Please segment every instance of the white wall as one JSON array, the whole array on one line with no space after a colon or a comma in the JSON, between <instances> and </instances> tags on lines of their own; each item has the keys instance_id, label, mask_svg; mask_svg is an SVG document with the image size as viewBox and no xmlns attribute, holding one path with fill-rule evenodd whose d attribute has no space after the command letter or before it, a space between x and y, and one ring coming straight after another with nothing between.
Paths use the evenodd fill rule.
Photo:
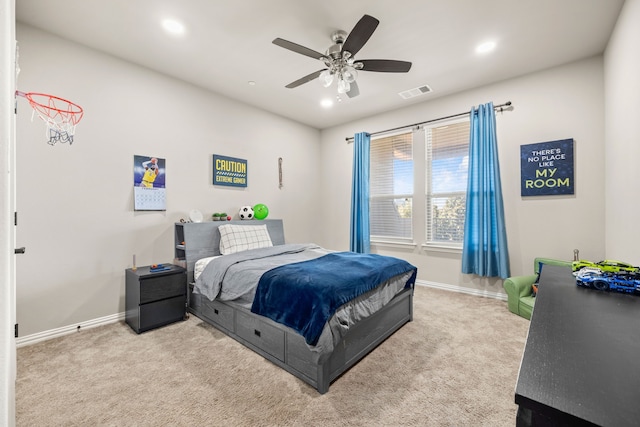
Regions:
<instances>
[{"instance_id":1,"label":"white wall","mask_svg":"<svg viewBox=\"0 0 640 427\"><path fill-rule=\"evenodd\" d=\"M19 99L17 123L17 151L19 227L17 233L18 245L27 247L26 253L17 260L17 313L20 337L124 312L124 270L132 265L132 255L137 254L137 265L171 262L173 258L173 223L188 216L189 210L198 209L208 218L213 212L224 211L236 216L239 206L265 203L270 209L269 218L283 218L288 242L318 241L320 230L310 224L319 205L317 184L320 131L250 107L26 26L18 25L17 34L20 49L18 89L25 92L45 92L74 101L84 108L86 114L77 127L74 143L51 146L46 143L44 123L37 118L31 121L31 109L25 99ZM133 212L133 155L147 155L165 158L167 166L167 212ZM212 186L212 154L218 154L247 159L249 172L247 189ZM283 157L284 189L278 189L278 157Z\"/></svg>"},{"instance_id":2,"label":"white wall","mask_svg":"<svg viewBox=\"0 0 640 427\"><path fill-rule=\"evenodd\" d=\"M497 130L511 270L512 275L531 274L534 257L541 256L571 260L574 248L578 248L583 259L601 259L604 255L604 119L603 58L600 56L454 95L414 105L400 110L322 131L321 159L323 214L325 233L320 244L337 249L349 249L349 222L352 145L345 142L345 138L359 131L374 132L467 111L473 106L491 101L496 105L509 101L513 102L513 110L497 114ZM520 145L555 140L573 138L575 142L575 196L520 197ZM461 274L460 254L424 251L419 246L415 249L402 249L377 246L372 251L404 258L418 266L418 279L433 282L503 293L501 280L483 279ZM424 239L414 236L415 243L422 244Z\"/></svg>"},{"instance_id":3,"label":"white wall","mask_svg":"<svg viewBox=\"0 0 640 427\"><path fill-rule=\"evenodd\" d=\"M605 193L606 209L606 253L608 258L628 261L636 265L640 264L637 245L640 240L640 227L638 223L638 212L640 208L640 169L637 164L640 157L640 104L638 100L640 96L640 57L637 53L640 42L640 0L626 0L607 48L604 61L606 98L605 109L606 135L606 189Z\"/></svg>"}]
</instances>

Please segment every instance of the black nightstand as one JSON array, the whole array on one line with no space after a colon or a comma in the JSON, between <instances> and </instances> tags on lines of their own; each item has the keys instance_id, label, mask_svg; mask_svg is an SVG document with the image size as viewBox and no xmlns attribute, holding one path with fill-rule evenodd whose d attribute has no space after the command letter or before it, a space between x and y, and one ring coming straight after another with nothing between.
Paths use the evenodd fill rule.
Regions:
<instances>
[{"instance_id":1,"label":"black nightstand","mask_svg":"<svg viewBox=\"0 0 640 427\"><path fill-rule=\"evenodd\" d=\"M136 270L126 269L126 313L125 318L126 322L135 332L139 333L185 319L186 313L186 270L179 266L165 264L171 269L152 273L149 266L138 267Z\"/></svg>"}]
</instances>

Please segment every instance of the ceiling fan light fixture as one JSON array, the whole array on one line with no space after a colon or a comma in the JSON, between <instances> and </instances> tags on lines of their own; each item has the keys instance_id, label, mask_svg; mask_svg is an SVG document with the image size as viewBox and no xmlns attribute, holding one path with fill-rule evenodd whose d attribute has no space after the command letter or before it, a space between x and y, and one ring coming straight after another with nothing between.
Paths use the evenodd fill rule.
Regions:
<instances>
[{"instance_id":1,"label":"ceiling fan light fixture","mask_svg":"<svg viewBox=\"0 0 640 427\"><path fill-rule=\"evenodd\" d=\"M337 89L338 93L343 94L344 94L350 91L351 87L350 88L350 83L345 80L341 79L338 82Z\"/></svg>"},{"instance_id":2,"label":"ceiling fan light fixture","mask_svg":"<svg viewBox=\"0 0 640 427\"><path fill-rule=\"evenodd\" d=\"M319 75L319 79L321 83L324 87L329 87L332 83L334 79L334 74L329 70L325 70Z\"/></svg>"},{"instance_id":3,"label":"ceiling fan light fixture","mask_svg":"<svg viewBox=\"0 0 640 427\"><path fill-rule=\"evenodd\" d=\"M358 76L358 74L355 68L347 65L341 69L342 79L346 81L347 83L351 83L355 82Z\"/></svg>"}]
</instances>

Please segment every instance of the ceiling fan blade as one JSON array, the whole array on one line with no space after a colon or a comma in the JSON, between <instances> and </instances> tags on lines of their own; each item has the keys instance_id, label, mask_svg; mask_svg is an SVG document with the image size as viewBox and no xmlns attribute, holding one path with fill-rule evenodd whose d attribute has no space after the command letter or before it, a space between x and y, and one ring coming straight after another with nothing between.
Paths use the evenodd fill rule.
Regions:
<instances>
[{"instance_id":1,"label":"ceiling fan blade","mask_svg":"<svg viewBox=\"0 0 640 427\"><path fill-rule=\"evenodd\" d=\"M350 83L350 89L347 93L347 95L349 98L353 98L359 95L359 89L357 84L354 80L354 82Z\"/></svg>"},{"instance_id":2,"label":"ceiling fan blade","mask_svg":"<svg viewBox=\"0 0 640 427\"><path fill-rule=\"evenodd\" d=\"M371 60L357 60L356 63L363 63L362 71L385 72L391 72L402 73L407 72L411 69L412 63L407 61L387 60L382 60L375 59Z\"/></svg>"},{"instance_id":3,"label":"ceiling fan blade","mask_svg":"<svg viewBox=\"0 0 640 427\"><path fill-rule=\"evenodd\" d=\"M279 46L292 51L315 59L319 59L325 56L325 55L313 50L297 44L280 38L275 38L272 43Z\"/></svg>"},{"instance_id":4,"label":"ceiling fan blade","mask_svg":"<svg viewBox=\"0 0 640 427\"><path fill-rule=\"evenodd\" d=\"M368 15L364 15L354 27L342 46L342 51L348 51L353 56L362 48L369 39L377 27L379 23L377 19Z\"/></svg>"},{"instance_id":5,"label":"ceiling fan blade","mask_svg":"<svg viewBox=\"0 0 640 427\"><path fill-rule=\"evenodd\" d=\"M294 88L313 80L319 77L319 75L326 69L322 69L301 78L287 85L286 84L286 88Z\"/></svg>"}]
</instances>

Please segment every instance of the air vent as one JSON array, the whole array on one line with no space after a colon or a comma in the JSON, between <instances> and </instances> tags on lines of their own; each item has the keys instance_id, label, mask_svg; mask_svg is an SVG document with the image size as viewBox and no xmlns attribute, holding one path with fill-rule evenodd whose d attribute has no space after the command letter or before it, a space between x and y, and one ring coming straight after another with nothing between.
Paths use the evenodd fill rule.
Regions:
<instances>
[{"instance_id":1,"label":"air vent","mask_svg":"<svg viewBox=\"0 0 640 427\"><path fill-rule=\"evenodd\" d=\"M407 99L426 94L432 92L432 90L428 85L424 85L419 87L405 91L399 93L399 94L403 99Z\"/></svg>"}]
</instances>

